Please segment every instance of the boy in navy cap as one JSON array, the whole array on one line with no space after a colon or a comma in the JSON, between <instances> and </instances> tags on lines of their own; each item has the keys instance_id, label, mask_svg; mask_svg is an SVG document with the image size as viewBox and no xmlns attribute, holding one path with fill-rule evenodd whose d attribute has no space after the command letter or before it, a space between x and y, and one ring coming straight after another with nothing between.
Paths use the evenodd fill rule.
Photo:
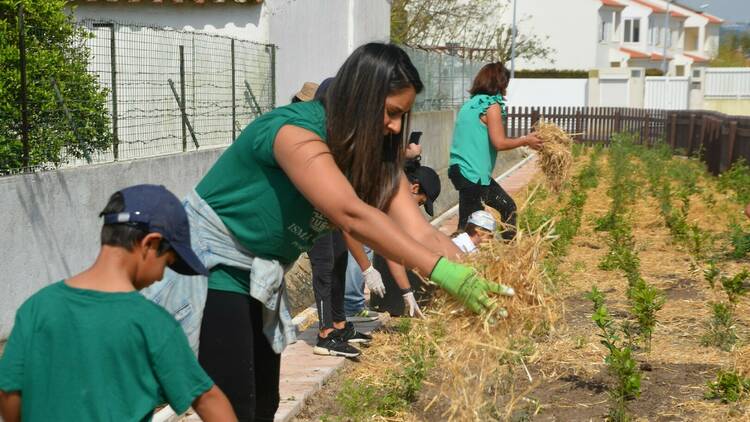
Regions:
<instances>
[{"instance_id":1,"label":"boy in navy cap","mask_svg":"<svg viewBox=\"0 0 750 422\"><path fill-rule=\"evenodd\" d=\"M149 421L156 406L167 402L180 414L192 405L203 421L237 421L227 399L199 365L180 326L170 314L137 292L162 278L166 266L186 275L207 274L206 269L191 249L187 216L178 199L163 186L136 185L113 194L100 216L105 220L101 234L101 250L94 264L82 273L44 288L28 299L17 311L14 327L0 362L0 412L6 422L25 421Z\"/></svg>"}]
</instances>

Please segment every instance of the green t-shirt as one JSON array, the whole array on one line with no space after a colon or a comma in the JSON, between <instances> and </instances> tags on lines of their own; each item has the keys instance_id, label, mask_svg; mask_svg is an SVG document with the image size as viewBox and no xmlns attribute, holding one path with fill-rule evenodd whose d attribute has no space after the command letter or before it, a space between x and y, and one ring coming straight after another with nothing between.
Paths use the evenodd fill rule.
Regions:
<instances>
[{"instance_id":1,"label":"green t-shirt","mask_svg":"<svg viewBox=\"0 0 750 422\"><path fill-rule=\"evenodd\" d=\"M309 250L314 240L332 228L328 220L312 206L309 202L296 188L276 161L273 151L273 145L278 131L285 125L296 126L311 131L325 142L326 136L325 110L319 101L301 102L278 108L260 117L245 128L233 144L226 150L196 187L197 192L217 214L239 243L256 256L266 259L275 259L286 265L294 262L301 253Z\"/></svg>"},{"instance_id":2,"label":"green t-shirt","mask_svg":"<svg viewBox=\"0 0 750 422\"><path fill-rule=\"evenodd\" d=\"M452 144L450 152L450 165L457 164L463 176L468 180L485 186L490 184L490 180L496 163L497 151L490 142L487 126L480 120L481 116L486 114L487 109L493 104L500 104L504 127L507 131L507 109L504 98L500 95L491 96L482 94L478 94L470 98L461 108L456 118Z\"/></svg>"},{"instance_id":3,"label":"green t-shirt","mask_svg":"<svg viewBox=\"0 0 750 422\"><path fill-rule=\"evenodd\" d=\"M167 401L178 413L184 412L197 397L212 387L213 383L198 363L180 326L169 313L137 292L111 293L73 288L61 281L42 289L27 300L17 312L14 326L0 362L0 390L8 392L21 391L24 422L43 421L150 421L155 407Z\"/></svg>"}]
</instances>

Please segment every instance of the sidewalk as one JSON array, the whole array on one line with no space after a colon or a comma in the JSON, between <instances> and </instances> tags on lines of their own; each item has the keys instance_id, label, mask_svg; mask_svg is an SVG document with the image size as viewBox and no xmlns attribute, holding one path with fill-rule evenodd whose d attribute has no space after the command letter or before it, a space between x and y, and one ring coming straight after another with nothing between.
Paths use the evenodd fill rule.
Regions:
<instances>
[{"instance_id":1,"label":"sidewalk","mask_svg":"<svg viewBox=\"0 0 750 422\"><path fill-rule=\"evenodd\" d=\"M309 317L300 322L298 326L307 327L298 337L298 341L288 347L282 354L280 384L280 405L275 417L275 422L287 422L297 415L304 406L306 399L319 390L323 385L344 363L344 358L313 355L313 349L317 335L316 315L308 313ZM522 165L497 181L510 194L516 193L522 189L531 181L538 171L536 155ZM443 220L438 230L449 235L456 230L458 218L457 214ZM381 325L382 321L377 321L370 323L356 324L357 329L363 332L369 332L376 329ZM178 420L182 422L195 422L200 420L196 415L190 415ZM170 422L179 419L159 419L155 417L154 422L161 421Z\"/></svg>"}]
</instances>

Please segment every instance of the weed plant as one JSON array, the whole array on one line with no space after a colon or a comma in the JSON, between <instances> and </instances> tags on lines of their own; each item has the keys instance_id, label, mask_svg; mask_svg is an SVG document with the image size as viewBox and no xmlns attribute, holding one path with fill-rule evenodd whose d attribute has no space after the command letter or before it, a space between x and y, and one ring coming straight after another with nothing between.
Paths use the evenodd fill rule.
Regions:
<instances>
[{"instance_id":1,"label":"weed plant","mask_svg":"<svg viewBox=\"0 0 750 422\"><path fill-rule=\"evenodd\" d=\"M642 280L635 283L634 287L630 290L631 308L632 313L638 321L641 337L647 350L651 350L651 339L656 323L656 313L662 308L665 303L665 295L658 289Z\"/></svg>"},{"instance_id":2,"label":"weed plant","mask_svg":"<svg viewBox=\"0 0 750 422\"><path fill-rule=\"evenodd\" d=\"M721 276L721 284L731 304L736 304L740 297L745 295L748 289L743 283L750 277L750 273L748 270L744 270L731 277Z\"/></svg>"},{"instance_id":3,"label":"weed plant","mask_svg":"<svg viewBox=\"0 0 750 422\"><path fill-rule=\"evenodd\" d=\"M721 272L717 265L716 265L715 261L709 261L708 266L703 272L704 278L708 283L711 289L715 288L716 281Z\"/></svg>"},{"instance_id":4,"label":"weed plant","mask_svg":"<svg viewBox=\"0 0 750 422\"><path fill-rule=\"evenodd\" d=\"M731 166L729 170L718 176L719 188L724 192L733 192L733 197L739 204L744 205L750 202L750 167L744 158L740 158Z\"/></svg>"},{"instance_id":5,"label":"weed plant","mask_svg":"<svg viewBox=\"0 0 750 422\"><path fill-rule=\"evenodd\" d=\"M733 223L730 227L730 232L729 236L733 249L730 253L731 257L737 259L741 259L750 254L750 232L745 232L739 224Z\"/></svg>"}]
</instances>

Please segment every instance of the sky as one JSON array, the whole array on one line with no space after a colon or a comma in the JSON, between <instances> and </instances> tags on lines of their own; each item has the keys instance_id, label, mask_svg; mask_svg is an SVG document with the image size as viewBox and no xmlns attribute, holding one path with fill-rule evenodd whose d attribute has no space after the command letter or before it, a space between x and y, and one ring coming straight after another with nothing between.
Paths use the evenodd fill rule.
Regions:
<instances>
[{"instance_id":1,"label":"sky","mask_svg":"<svg viewBox=\"0 0 750 422\"><path fill-rule=\"evenodd\" d=\"M750 22L750 0L677 0L678 3L683 4L689 7L697 9L700 5L707 4L709 5L704 9L706 12L719 17L729 22Z\"/></svg>"}]
</instances>

